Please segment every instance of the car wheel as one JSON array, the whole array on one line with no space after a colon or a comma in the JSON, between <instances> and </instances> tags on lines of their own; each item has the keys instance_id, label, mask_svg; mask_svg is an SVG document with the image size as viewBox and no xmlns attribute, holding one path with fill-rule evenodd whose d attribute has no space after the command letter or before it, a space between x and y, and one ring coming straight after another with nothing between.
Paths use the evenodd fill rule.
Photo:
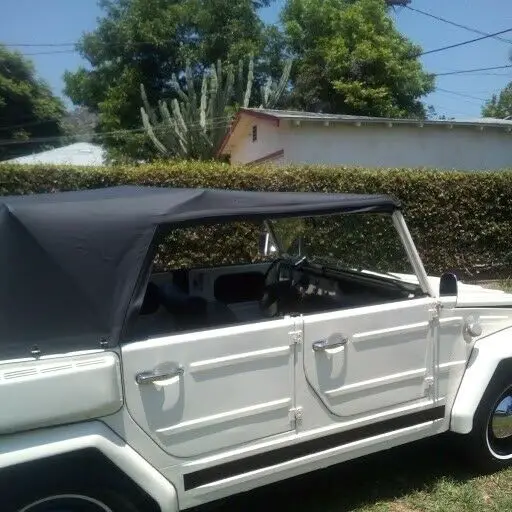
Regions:
<instances>
[{"instance_id":1,"label":"car wheel","mask_svg":"<svg viewBox=\"0 0 512 512\"><path fill-rule=\"evenodd\" d=\"M135 506L121 495L112 491L95 489L85 489L71 492L48 491L40 494L37 496L27 497L19 501L15 510L18 512L140 512Z\"/></svg>"},{"instance_id":2,"label":"car wheel","mask_svg":"<svg viewBox=\"0 0 512 512\"><path fill-rule=\"evenodd\" d=\"M491 383L476 411L473 424L473 429L469 437L470 442L466 447L468 453L482 470L493 471L512 465L512 384L508 375Z\"/></svg>"}]
</instances>

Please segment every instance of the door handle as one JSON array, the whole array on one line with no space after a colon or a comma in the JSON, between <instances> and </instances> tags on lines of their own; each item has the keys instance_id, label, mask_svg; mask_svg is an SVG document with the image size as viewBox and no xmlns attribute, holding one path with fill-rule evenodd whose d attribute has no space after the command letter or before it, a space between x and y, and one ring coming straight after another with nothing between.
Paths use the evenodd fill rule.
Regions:
<instances>
[{"instance_id":1,"label":"door handle","mask_svg":"<svg viewBox=\"0 0 512 512\"><path fill-rule=\"evenodd\" d=\"M313 351L318 352L343 347L348 343L349 339L345 337L340 335L317 341L312 344Z\"/></svg>"},{"instance_id":2,"label":"door handle","mask_svg":"<svg viewBox=\"0 0 512 512\"><path fill-rule=\"evenodd\" d=\"M146 371L138 373L135 378L136 382L140 385L153 383L161 380L165 380L173 378L182 376L184 373L184 368L180 366L170 371L157 371L159 370Z\"/></svg>"}]
</instances>

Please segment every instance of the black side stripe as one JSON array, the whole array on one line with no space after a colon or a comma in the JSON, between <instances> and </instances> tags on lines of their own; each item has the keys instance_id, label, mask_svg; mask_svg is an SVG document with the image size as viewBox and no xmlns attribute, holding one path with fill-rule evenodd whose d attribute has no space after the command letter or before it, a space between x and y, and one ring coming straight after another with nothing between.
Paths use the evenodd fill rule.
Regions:
<instances>
[{"instance_id":1,"label":"black side stripe","mask_svg":"<svg viewBox=\"0 0 512 512\"><path fill-rule=\"evenodd\" d=\"M334 434L248 457L204 469L184 475L184 487L186 491L214 482L249 472L291 461L298 458L340 446L409 427L444 418L445 412L445 405L367 425L359 428Z\"/></svg>"}]
</instances>

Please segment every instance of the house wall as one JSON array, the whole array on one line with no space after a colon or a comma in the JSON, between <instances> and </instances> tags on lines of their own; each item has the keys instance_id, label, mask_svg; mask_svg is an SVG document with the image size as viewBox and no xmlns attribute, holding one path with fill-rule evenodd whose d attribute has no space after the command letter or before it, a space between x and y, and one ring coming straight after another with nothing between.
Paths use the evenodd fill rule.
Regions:
<instances>
[{"instance_id":1,"label":"house wall","mask_svg":"<svg viewBox=\"0 0 512 512\"><path fill-rule=\"evenodd\" d=\"M446 126L403 126L395 125L391 127L380 125L360 126L341 124L333 124L326 126L320 123L303 123L298 128L289 122L281 122L281 139L284 149L284 160L289 163L341 164L374 167L433 167L447 169L472 170L488 170L512 167L512 135L501 129L487 128L482 131L475 127L454 127L450 129Z\"/></svg>"},{"instance_id":2,"label":"house wall","mask_svg":"<svg viewBox=\"0 0 512 512\"><path fill-rule=\"evenodd\" d=\"M231 163L235 164L239 163L243 164L252 162L283 149L281 138L281 131L277 125L272 121L254 118L250 118L242 121L236 128L237 133L233 140L231 151ZM252 141L252 126L257 126L258 137L256 142ZM282 156L272 163L283 162Z\"/></svg>"}]
</instances>

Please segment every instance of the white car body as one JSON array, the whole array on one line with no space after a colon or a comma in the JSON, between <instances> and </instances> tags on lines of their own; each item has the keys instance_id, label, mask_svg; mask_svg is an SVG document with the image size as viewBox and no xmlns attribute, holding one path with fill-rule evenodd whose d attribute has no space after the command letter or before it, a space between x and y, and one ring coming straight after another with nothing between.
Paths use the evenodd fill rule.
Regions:
<instances>
[{"instance_id":1,"label":"white car body","mask_svg":"<svg viewBox=\"0 0 512 512\"><path fill-rule=\"evenodd\" d=\"M0 470L86 448L97 449L155 501L162 512L174 512L337 463L450 430L463 434L471 432L475 411L499 363L512 358L512 294L459 283L457 296L439 297L439 278L427 277L400 212L393 213L395 224L417 274L400 278L421 284L427 295L412 300L345 309L161 336L122 344L118 347L0 361ZM195 281L203 283L202 294L209 295L211 280L221 269L196 272Z\"/></svg>"}]
</instances>

